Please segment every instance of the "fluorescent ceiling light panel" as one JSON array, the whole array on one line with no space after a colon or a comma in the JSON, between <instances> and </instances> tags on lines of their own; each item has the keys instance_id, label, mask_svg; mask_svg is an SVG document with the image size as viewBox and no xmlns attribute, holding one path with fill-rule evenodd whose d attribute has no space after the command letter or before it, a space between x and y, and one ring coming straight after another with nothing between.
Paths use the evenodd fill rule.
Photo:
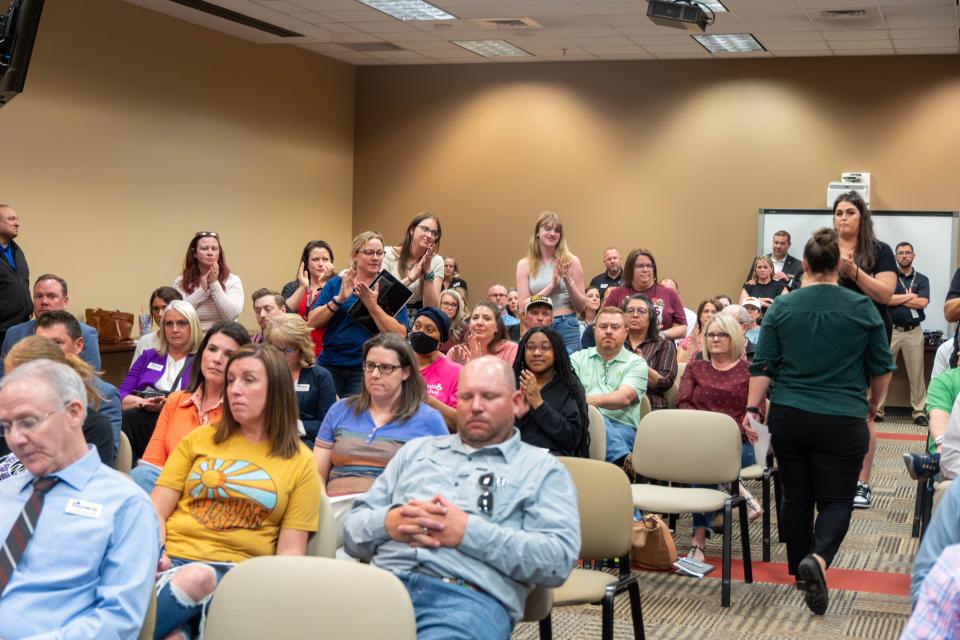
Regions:
<instances>
[{"instance_id":1,"label":"fluorescent ceiling light panel","mask_svg":"<svg viewBox=\"0 0 960 640\"><path fill-rule=\"evenodd\" d=\"M757 51L765 51L764 47L760 44L752 34L745 34L693 35L692 37L705 48L712 53L737 53Z\"/></svg>"},{"instance_id":2,"label":"fluorescent ceiling light panel","mask_svg":"<svg viewBox=\"0 0 960 640\"><path fill-rule=\"evenodd\" d=\"M358 0L364 4L402 21L425 20L429 21L438 20L448 20L457 19L457 17L423 0Z\"/></svg>"},{"instance_id":3,"label":"fluorescent ceiling light panel","mask_svg":"<svg viewBox=\"0 0 960 640\"><path fill-rule=\"evenodd\" d=\"M462 41L452 41L452 43L487 58L500 57L512 57L527 56L532 55L527 52L503 40L466 40Z\"/></svg>"},{"instance_id":4,"label":"fluorescent ceiling light panel","mask_svg":"<svg viewBox=\"0 0 960 640\"><path fill-rule=\"evenodd\" d=\"M721 2L714 0L697 0L697 4L703 5L715 13L723 13L728 11L726 7Z\"/></svg>"}]
</instances>

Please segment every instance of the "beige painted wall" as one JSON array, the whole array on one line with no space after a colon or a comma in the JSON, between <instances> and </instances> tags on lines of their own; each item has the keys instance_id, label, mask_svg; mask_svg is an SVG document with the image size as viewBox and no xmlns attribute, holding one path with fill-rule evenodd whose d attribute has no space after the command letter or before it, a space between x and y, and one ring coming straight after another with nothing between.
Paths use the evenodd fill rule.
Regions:
<instances>
[{"instance_id":1,"label":"beige painted wall","mask_svg":"<svg viewBox=\"0 0 960 640\"><path fill-rule=\"evenodd\" d=\"M25 249L33 276L49 271L65 276L71 287L70 310L80 315L88 305L138 311L153 287L170 283L181 270L187 244L197 230L219 230L231 269L241 277L247 294L262 286L279 287L293 278L303 243L316 237L330 240L339 259L347 254L351 233L355 69L348 65L287 46L256 45L117 0L47 0L24 93L0 110L3 162L0 174L0 201L12 204L23 218L19 241ZM255 324L248 298L240 321L252 328Z\"/></svg>"},{"instance_id":2,"label":"beige painted wall","mask_svg":"<svg viewBox=\"0 0 960 640\"><path fill-rule=\"evenodd\" d=\"M512 284L516 261L524 255L537 214L547 208L561 213L570 246L583 259L588 278L601 271L600 252L611 243L624 252L641 245L656 254L661 276L678 278L687 307L721 290L736 295L755 249L757 212L760 207L823 207L827 183L846 171L873 171L873 206L878 209L960 209L960 117L960 70L954 57L914 56L775 60L470 65L433 67L368 67L358 69L354 231L375 227L397 241L414 213L425 208L440 215L445 233L440 253L456 255L477 299L494 280Z\"/></svg>"}]
</instances>

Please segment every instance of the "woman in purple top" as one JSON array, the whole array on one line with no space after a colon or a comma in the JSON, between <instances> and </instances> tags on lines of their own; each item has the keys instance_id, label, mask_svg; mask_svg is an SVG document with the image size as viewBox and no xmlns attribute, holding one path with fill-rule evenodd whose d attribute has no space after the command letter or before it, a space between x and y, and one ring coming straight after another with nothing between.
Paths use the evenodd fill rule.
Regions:
<instances>
[{"instance_id":1,"label":"woman in purple top","mask_svg":"<svg viewBox=\"0 0 960 640\"><path fill-rule=\"evenodd\" d=\"M122 410L122 429L130 440L135 461L141 457L150 439L168 393L186 387L190 377L190 367L192 359L203 337L196 312L189 302L175 300L168 304L161 317L161 327L157 349L147 349L133 364L119 387Z\"/></svg>"},{"instance_id":2,"label":"woman in purple top","mask_svg":"<svg viewBox=\"0 0 960 640\"><path fill-rule=\"evenodd\" d=\"M721 313L712 317L705 327L702 337L702 359L694 359L687 364L680 381L677 399L677 408L719 412L729 416L740 426L744 418L750 376L745 354L744 338L739 326L731 316ZM710 514L693 514L693 532L689 557L702 562L705 542L710 532ZM742 432L741 468L756 463L753 446ZM762 508L740 482L739 493L746 498L752 522L762 514ZM758 419L764 419L761 414Z\"/></svg>"}]
</instances>

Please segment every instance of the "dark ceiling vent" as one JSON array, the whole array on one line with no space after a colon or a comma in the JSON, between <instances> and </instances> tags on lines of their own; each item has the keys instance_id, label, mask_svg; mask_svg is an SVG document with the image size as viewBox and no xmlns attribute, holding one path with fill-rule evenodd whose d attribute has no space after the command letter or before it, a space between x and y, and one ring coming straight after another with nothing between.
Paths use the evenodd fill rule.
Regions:
<instances>
[{"instance_id":1,"label":"dark ceiling vent","mask_svg":"<svg viewBox=\"0 0 960 640\"><path fill-rule=\"evenodd\" d=\"M405 51L402 47L396 45L388 42L353 42L351 43L339 43L340 46L356 52L368 53L381 52Z\"/></svg>"},{"instance_id":2,"label":"dark ceiling vent","mask_svg":"<svg viewBox=\"0 0 960 640\"><path fill-rule=\"evenodd\" d=\"M283 38L298 37L303 37L303 35L251 17L203 0L169 0L169 1L204 13Z\"/></svg>"},{"instance_id":3,"label":"dark ceiling vent","mask_svg":"<svg viewBox=\"0 0 960 640\"><path fill-rule=\"evenodd\" d=\"M851 9L849 10L826 10L821 12L821 15L824 20L852 20L866 18L867 16L867 9Z\"/></svg>"},{"instance_id":4,"label":"dark ceiling vent","mask_svg":"<svg viewBox=\"0 0 960 640\"><path fill-rule=\"evenodd\" d=\"M480 19L472 21L483 28L492 29L543 29L542 25L530 18L526 17L520 17L518 18L500 18Z\"/></svg>"}]
</instances>

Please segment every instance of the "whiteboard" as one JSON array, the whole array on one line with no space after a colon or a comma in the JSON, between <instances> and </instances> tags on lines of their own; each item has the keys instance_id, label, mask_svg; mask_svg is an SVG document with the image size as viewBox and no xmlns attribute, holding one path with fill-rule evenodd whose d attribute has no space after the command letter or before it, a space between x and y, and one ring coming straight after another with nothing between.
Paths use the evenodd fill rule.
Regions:
<instances>
[{"instance_id":1,"label":"whiteboard","mask_svg":"<svg viewBox=\"0 0 960 640\"><path fill-rule=\"evenodd\" d=\"M894 252L896 244L904 241L912 244L916 253L913 268L930 278L930 303L925 311L926 318L922 325L925 330L943 330L945 337L950 331L941 311L952 277L957 268L957 234L958 212L936 211L871 211L876 237L889 245ZM781 228L791 234L790 254L800 259L805 245L811 234L820 227L833 227L833 212L828 209L760 209L757 240L758 256L772 252L772 235Z\"/></svg>"}]
</instances>

